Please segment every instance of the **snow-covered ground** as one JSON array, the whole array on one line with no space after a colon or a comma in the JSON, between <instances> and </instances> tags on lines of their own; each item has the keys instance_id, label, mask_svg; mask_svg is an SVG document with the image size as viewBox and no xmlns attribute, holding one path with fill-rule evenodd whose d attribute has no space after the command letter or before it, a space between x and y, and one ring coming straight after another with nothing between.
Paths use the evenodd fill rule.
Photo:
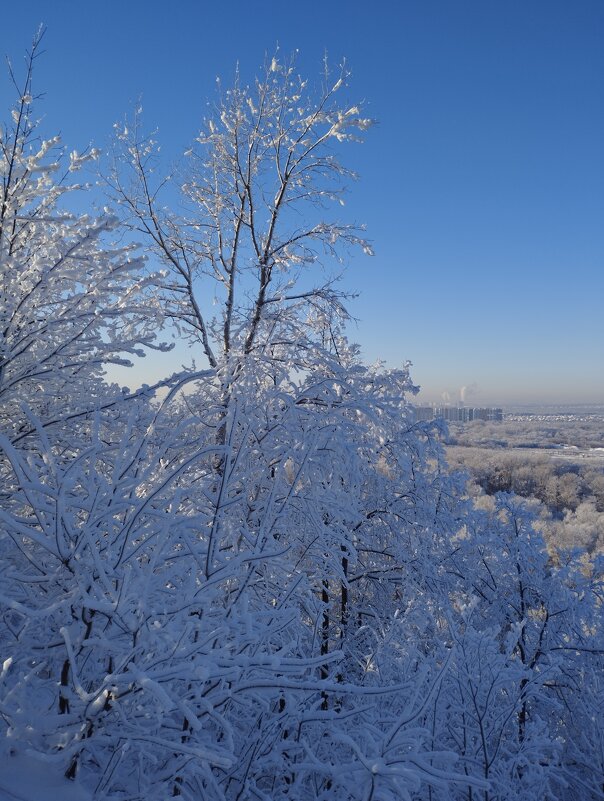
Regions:
<instances>
[{"instance_id":1,"label":"snow-covered ground","mask_svg":"<svg viewBox=\"0 0 604 801\"><path fill-rule=\"evenodd\" d=\"M1 755L0 760L0 801L89 801L90 796L78 783L67 780L56 769L54 765L26 755Z\"/></svg>"}]
</instances>

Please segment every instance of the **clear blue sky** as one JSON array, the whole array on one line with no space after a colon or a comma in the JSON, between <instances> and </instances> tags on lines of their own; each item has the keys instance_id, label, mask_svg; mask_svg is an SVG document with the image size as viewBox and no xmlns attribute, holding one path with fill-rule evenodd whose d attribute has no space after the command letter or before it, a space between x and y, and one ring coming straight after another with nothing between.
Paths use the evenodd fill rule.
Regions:
<instances>
[{"instance_id":1,"label":"clear blue sky","mask_svg":"<svg viewBox=\"0 0 604 801\"><path fill-rule=\"evenodd\" d=\"M317 76L325 49L335 63L345 55L354 74L350 99L365 99L367 112L379 121L362 147L353 146L343 160L362 174L346 206L353 220L366 222L377 256L353 258L346 283L362 293L351 309L362 322L350 332L369 360L381 357L392 367L410 358L425 399L437 399L446 390L455 401L462 385L473 388L466 402L604 402L604 2L600 0L438 0L324 0L293 3L237 0L223 5L199 1L108 0L103 4L31 0L3 9L0 48L17 62L40 21L49 27L36 80L47 93L43 108L49 135L59 129L68 147L81 149L91 141L103 146L112 128L142 95L147 122L159 127L164 150L178 156L193 137L218 74L228 80L238 60L244 75L251 76L277 42L285 52L300 48L300 70ZM8 83L0 82L3 112L7 107Z\"/></svg>"}]
</instances>

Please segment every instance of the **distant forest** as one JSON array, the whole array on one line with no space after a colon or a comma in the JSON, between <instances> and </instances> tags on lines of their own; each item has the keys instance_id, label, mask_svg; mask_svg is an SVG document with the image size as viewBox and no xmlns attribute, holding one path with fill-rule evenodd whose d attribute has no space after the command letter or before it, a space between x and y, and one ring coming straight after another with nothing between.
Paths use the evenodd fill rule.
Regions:
<instances>
[{"instance_id":1,"label":"distant forest","mask_svg":"<svg viewBox=\"0 0 604 801\"><path fill-rule=\"evenodd\" d=\"M585 449L604 447L604 427L600 416L571 420L547 420L540 419L514 420L495 423L478 421L465 425L450 425L448 456L452 469L467 471L470 475L469 491L479 506L489 505L497 492L513 492L532 501L550 550L579 549L591 557L604 551L604 452L602 459L582 458ZM555 458L558 451L566 458ZM551 449L551 454L544 453L543 449ZM533 455L527 449L536 450Z\"/></svg>"}]
</instances>

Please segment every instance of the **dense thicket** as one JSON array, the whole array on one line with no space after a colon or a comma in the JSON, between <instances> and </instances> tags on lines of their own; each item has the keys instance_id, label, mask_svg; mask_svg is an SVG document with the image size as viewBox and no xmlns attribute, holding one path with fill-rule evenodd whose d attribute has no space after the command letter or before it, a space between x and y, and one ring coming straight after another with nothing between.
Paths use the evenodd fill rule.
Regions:
<instances>
[{"instance_id":1,"label":"dense thicket","mask_svg":"<svg viewBox=\"0 0 604 801\"><path fill-rule=\"evenodd\" d=\"M407 371L365 366L342 334L346 298L320 270L324 256L342 256L342 246L367 246L360 231L327 214L347 175L335 153L369 124L357 107L338 102L348 78L344 70L314 94L291 66L273 59L252 89L239 81L221 99L194 147L182 186L186 215L173 214L161 199L154 142L143 136L140 125L118 131L119 147L108 182L118 199L122 225L143 235L155 272L108 242L116 219L95 220L63 211L67 183L51 153L59 141L37 144L31 114L31 71L19 93L11 124L2 132L0 259L2 293L0 585L1 619L0 722L3 754L36 754L99 799L268 799L378 801L401 799L596 799L602 796L602 650L597 572L586 578L571 560L553 567L530 512L513 496L498 496L494 509L474 510L461 480L448 472L435 426L412 423L407 397L414 389ZM159 395L153 387L127 394L103 381L103 366L143 347L157 347L153 333L161 324L183 334L204 370L168 377ZM218 304L208 312L208 284Z\"/></svg>"}]
</instances>

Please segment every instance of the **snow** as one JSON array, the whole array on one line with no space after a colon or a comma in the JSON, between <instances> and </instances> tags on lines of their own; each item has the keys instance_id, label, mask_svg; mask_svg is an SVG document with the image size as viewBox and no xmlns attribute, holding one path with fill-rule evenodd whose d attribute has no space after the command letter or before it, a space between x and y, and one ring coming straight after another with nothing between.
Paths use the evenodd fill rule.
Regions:
<instances>
[{"instance_id":1,"label":"snow","mask_svg":"<svg viewBox=\"0 0 604 801\"><path fill-rule=\"evenodd\" d=\"M54 764L43 762L39 758L25 754L3 756L0 760L0 801L89 801L90 795L75 781L71 781L63 777Z\"/></svg>"}]
</instances>

